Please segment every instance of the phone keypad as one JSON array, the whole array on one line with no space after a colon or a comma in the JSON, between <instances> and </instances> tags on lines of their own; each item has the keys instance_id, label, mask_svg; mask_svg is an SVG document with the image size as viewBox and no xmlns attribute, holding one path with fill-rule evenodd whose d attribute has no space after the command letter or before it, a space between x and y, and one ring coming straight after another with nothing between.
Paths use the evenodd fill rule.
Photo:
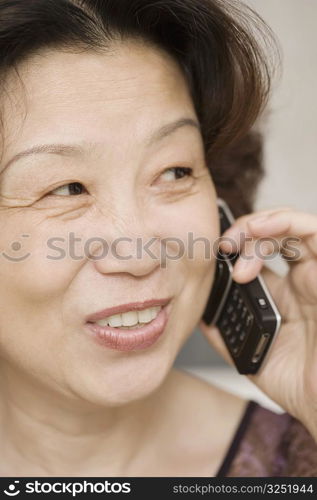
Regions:
<instances>
[{"instance_id":1,"label":"phone keypad","mask_svg":"<svg viewBox=\"0 0 317 500\"><path fill-rule=\"evenodd\" d=\"M242 297L239 290L238 285L232 284L233 288L230 294L230 299L226 304L220 318L219 326L227 341L227 343L234 357L238 355L252 327L254 319L253 314L249 310Z\"/></svg>"}]
</instances>

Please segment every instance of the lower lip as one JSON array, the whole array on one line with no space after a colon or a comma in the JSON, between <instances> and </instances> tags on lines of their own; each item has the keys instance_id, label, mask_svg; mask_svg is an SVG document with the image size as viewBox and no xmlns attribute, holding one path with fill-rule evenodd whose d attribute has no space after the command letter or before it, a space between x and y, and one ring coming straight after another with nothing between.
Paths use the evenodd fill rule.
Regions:
<instances>
[{"instance_id":1,"label":"lower lip","mask_svg":"<svg viewBox=\"0 0 317 500\"><path fill-rule=\"evenodd\" d=\"M125 329L115 328L108 326L103 327L95 323L85 323L96 342L106 347L122 351L140 350L148 348L155 343L164 332L168 319L167 306L163 306L156 318L149 323L139 328L131 329Z\"/></svg>"}]
</instances>

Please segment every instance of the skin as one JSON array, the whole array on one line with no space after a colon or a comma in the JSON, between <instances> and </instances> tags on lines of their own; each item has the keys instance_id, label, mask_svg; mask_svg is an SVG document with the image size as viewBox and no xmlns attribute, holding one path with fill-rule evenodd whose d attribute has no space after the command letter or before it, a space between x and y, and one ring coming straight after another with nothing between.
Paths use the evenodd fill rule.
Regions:
<instances>
[{"instance_id":1,"label":"skin","mask_svg":"<svg viewBox=\"0 0 317 500\"><path fill-rule=\"evenodd\" d=\"M175 358L201 317L214 274L214 259L205 259L203 247L195 246L195 259L168 260L165 268L149 256L137 260L130 244L120 245L120 255L133 252L130 260L119 260L110 254L102 259L80 258L48 259L47 240L53 236L67 239L70 231L81 239L75 250L80 256L84 241L97 236L108 241L121 237L177 237L185 242L188 231L213 242L219 235L215 189L205 163L199 128L187 125L148 145L149 137L165 124L183 117L197 120L184 78L176 63L164 53L130 40L102 54L44 51L19 65L20 81L12 73L6 81L7 93L3 103L4 143L0 179L0 246L6 253L0 260L1 289L0 350L0 437L6 462L0 465L1 475L203 475L215 471L244 408L244 401L171 368ZM164 335L151 347L141 351L124 352L102 347L93 342L84 327L86 316L105 308L133 301L172 297L172 307ZM13 156L34 145L46 143L84 143L84 152L70 155L42 154L21 158L3 170ZM163 172L178 165L192 167L194 176L178 179ZM64 190L48 194L70 182L81 182L87 191L73 197ZM98 255L99 243L90 247L91 255ZM173 438L175 452L171 453L169 443ZM20 242L22 248L12 247L12 242ZM175 244L171 242L167 249L175 251ZM158 452L165 458L158 463ZM28 253L28 258L17 260Z\"/></svg>"}]
</instances>

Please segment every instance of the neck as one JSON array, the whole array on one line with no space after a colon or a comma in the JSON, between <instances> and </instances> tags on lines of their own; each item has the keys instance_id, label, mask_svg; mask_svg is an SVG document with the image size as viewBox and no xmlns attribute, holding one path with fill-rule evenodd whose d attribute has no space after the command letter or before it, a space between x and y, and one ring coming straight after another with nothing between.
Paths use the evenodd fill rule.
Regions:
<instances>
[{"instance_id":1,"label":"neck","mask_svg":"<svg viewBox=\"0 0 317 500\"><path fill-rule=\"evenodd\" d=\"M134 475L127 473L136 461L140 462L140 454L157 426L162 415L162 407L156 403L162 398L166 382L151 395L138 401L115 407L101 407L68 395L52 391L21 375L10 372L2 364L0 378L0 435L3 453L6 458L5 464L0 465L0 475L31 476L119 476Z\"/></svg>"}]
</instances>

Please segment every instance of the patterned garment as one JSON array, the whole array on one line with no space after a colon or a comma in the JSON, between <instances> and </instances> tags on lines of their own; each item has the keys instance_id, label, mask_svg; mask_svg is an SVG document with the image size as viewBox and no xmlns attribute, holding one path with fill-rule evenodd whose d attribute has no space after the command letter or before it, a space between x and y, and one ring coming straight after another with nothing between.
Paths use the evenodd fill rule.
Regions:
<instances>
[{"instance_id":1,"label":"patterned garment","mask_svg":"<svg viewBox=\"0 0 317 500\"><path fill-rule=\"evenodd\" d=\"M287 413L278 414L263 407L251 399L247 404L246 409L216 477L299 477L317 477L317 444L302 423Z\"/></svg>"}]
</instances>

